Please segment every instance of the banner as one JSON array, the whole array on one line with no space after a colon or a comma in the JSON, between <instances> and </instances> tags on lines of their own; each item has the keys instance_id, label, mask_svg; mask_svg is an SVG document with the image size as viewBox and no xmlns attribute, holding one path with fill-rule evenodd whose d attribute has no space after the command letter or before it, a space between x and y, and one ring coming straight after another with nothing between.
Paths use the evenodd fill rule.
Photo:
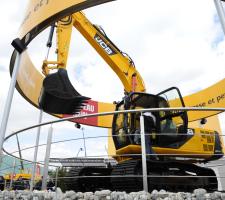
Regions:
<instances>
[{"instance_id":1,"label":"banner","mask_svg":"<svg viewBox=\"0 0 225 200\"><path fill-rule=\"evenodd\" d=\"M225 77L224 79L209 87L196 93L192 94L188 96L184 97L185 106L188 107L193 107L212 108L225 108ZM195 121L195 120L203 118L214 115L219 113L218 111L208 112L204 111L198 112L200 111L196 112L193 111L188 113L189 119L189 121Z\"/></svg>"},{"instance_id":2,"label":"banner","mask_svg":"<svg viewBox=\"0 0 225 200\"><path fill-rule=\"evenodd\" d=\"M20 34L19 36L25 44L28 44L39 32L61 18L65 16L92 6L112 1L113 0L68 0L64 1L60 0L30 0L25 17L20 28ZM38 107L38 100L42 86L42 84L44 77L33 64L26 51L22 55L21 62L17 79L17 88L21 95L28 101L35 106ZM191 95L184 97L184 99L186 106L203 107L218 107L225 108L225 78L223 80L208 88ZM99 102L95 100L91 100L81 112L87 113L106 112L114 111L115 105L109 103ZM110 128L112 124L112 116L106 116L102 117L91 118L74 121L79 123L94 126ZM193 121L220 113L218 112L189 112L189 121ZM12 72L17 54L14 52L10 64L10 71ZM69 115L56 115L59 117L65 117Z\"/></svg>"},{"instance_id":3,"label":"banner","mask_svg":"<svg viewBox=\"0 0 225 200\"><path fill-rule=\"evenodd\" d=\"M30 0L29 4L28 5L26 13L21 25L19 32L19 38L22 39L22 40L25 45L29 44L32 39L36 37L38 33L39 33L50 25L64 17L71 14L85 9L94 6L108 2L113 1L115 0Z\"/></svg>"},{"instance_id":4,"label":"banner","mask_svg":"<svg viewBox=\"0 0 225 200\"><path fill-rule=\"evenodd\" d=\"M17 88L18 90L24 98L38 108L38 100L42 86L42 84L44 77L35 67L30 59L29 55L25 51L22 56L21 63L17 79ZM184 97L186 107L212 107L225 108L225 78L210 87L196 93ZM110 103L99 102L95 100L91 100L87 106L81 112L87 113L106 112L110 112L115 110L115 105ZM97 119L89 118L84 121L80 119L78 123L94 126L105 127L111 127L112 121L112 116L106 116L102 117L95 118ZM193 121L215 115L219 113L218 111L209 112L203 111L193 111L188 113L189 121ZM14 53L12 57L11 64L11 72L14 65L15 58L16 54ZM58 117L66 117L69 115L58 115Z\"/></svg>"}]
</instances>

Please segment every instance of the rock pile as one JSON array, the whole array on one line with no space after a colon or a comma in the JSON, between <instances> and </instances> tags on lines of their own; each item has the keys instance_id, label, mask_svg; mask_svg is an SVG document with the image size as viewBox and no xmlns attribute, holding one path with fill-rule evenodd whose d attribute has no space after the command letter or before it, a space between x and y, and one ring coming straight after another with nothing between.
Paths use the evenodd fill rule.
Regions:
<instances>
[{"instance_id":1,"label":"rock pile","mask_svg":"<svg viewBox=\"0 0 225 200\"><path fill-rule=\"evenodd\" d=\"M64 194L58 187L56 192L44 191L32 191L34 192L26 191L4 191L0 192L0 200L13 200L17 199L26 200L225 200L225 193L219 192L207 193L205 189L197 189L192 192L194 193L180 192L176 193L168 192L164 190L159 190L161 191L154 190L150 193L144 192L145 191L127 193L125 192L112 192L108 190L96 191L95 193L91 192L82 193L80 192L68 191Z\"/></svg>"}]
</instances>

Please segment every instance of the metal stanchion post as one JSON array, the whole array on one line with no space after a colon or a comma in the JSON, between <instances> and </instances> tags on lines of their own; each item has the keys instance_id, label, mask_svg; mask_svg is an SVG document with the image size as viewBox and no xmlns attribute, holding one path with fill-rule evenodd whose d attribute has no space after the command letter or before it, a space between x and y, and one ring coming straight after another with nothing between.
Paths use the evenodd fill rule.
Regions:
<instances>
[{"instance_id":1,"label":"metal stanchion post","mask_svg":"<svg viewBox=\"0 0 225 200\"><path fill-rule=\"evenodd\" d=\"M10 184L9 189L12 189L13 177L15 173L16 159L17 158L14 158L13 165L13 171L10 178Z\"/></svg>"},{"instance_id":2,"label":"metal stanchion post","mask_svg":"<svg viewBox=\"0 0 225 200\"><path fill-rule=\"evenodd\" d=\"M22 157L22 154L19 141L18 134L16 134L17 145L18 147L19 155L20 159L21 169L23 172L24 168Z\"/></svg>"},{"instance_id":3,"label":"metal stanchion post","mask_svg":"<svg viewBox=\"0 0 225 200\"><path fill-rule=\"evenodd\" d=\"M7 127L9 115L11 107L14 91L16 83L17 73L18 75L19 68L21 61L22 53L22 51L20 55L20 53L16 53L18 54L16 57L15 63L13 71L9 88L8 93L6 100L4 109L1 123L0 132L0 162L2 158L2 152L3 144Z\"/></svg>"},{"instance_id":4,"label":"metal stanchion post","mask_svg":"<svg viewBox=\"0 0 225 200\"><path fill-rule=\"evenodd\" d=\"M143 187L144 191L148 192L148 186L147 177L148 179L147 174L147 170L146 155L145 137L144 122L144 118L143 113L141 113L140 120L141 137L141 141L142 157L142 163L143 179Z\"/></svg>"},{"instance_id":5,"label":"metal stanchion post","mask_svg":"<svg viewBox=\"0 0 225 200\"><path fill-rule=\"evenodd\" d=\"M55 199L57 199L57 189L58 175L59 167L57 167L56 171L55 184Z\"/></svg>"},{"instance_id":6,"label":"metal stanchion post","mask_svg":"<svg viewBox=\"0 0 225 200\"><path fill-rule=\"evenodd\" d=\"M222 27L224 33L225 35L225 14L221 0L214 0L215 5L218 15L219 16Z\"/></svg>"},{"instance_id":7,"label":"metal stanchion post","mask_svg":"<svg viewBox=\"0 0 225 200\"><path fill-rule=\"evenodd\" d=\"M5 179L4 184L4 190L8 189L7 188L7 181Z\"/></svg>"},{"instance_id":8,"label":"metal stanchion post","mask_svg":"<svg viewBox=\"0 0 225 200\"><path fill-rule=\"evenodd\" d=\"M45 158L44 167L44 171L42 183L42 190L46 190L47 184L48 169L49 165L50 151L51 151L52 135L53 131L52 124L50 128L49 127L47 142L46 151Z\"/></svg>"},{"instance_id":9,"label":"metal stanchion post","mask_svg":"<svg viewBox=\"0 0 225 200\"><path fill-rule=\"evenodd\" d=\"M56 171L55 184L55 189L57 189L58 175L59 167L57 167Z\"/></svg>"},{"instance_id":10,"label":"metal stanchion post","mask_svg":"<svg viewBox=\"0 0 225 200\"><path fill-rule=\"evenodd\" d=\"M32 191L33 190L34 182L36 171L37 156L38 152L38 148L39 144L40 136L41 127L39 126L37 130L36 140L35 147L34 155L33 160L33 164L32 173L31 173L32 175L30 183L30 191ZM40 124L42 121L43 116L43 112L41 109L40 111L38 123Z\"/></svg>"},{"instance_id":11,"label":"metal stanchion post","mask_svg":"<svg viewBox=\"0 0 225 200\"><path fill-rule=\"evenodd\" d=\"M59 167L57 167L56 171L55 184L55 199L59 199L57 197L57 189L58 175Z\"/></svg>"},{"instance_id":12,"label":"metal stanchion post","mask_svg":"<svg viewBox=\"0 0 225 200\"><path fill-rule=\"evenodd\" d=\"M86 148L86 146L84 134L84 128L82 126L81 129L83 136L84 149L85 153L85 157L87 157Z\"/></svg>"}]
</instances>

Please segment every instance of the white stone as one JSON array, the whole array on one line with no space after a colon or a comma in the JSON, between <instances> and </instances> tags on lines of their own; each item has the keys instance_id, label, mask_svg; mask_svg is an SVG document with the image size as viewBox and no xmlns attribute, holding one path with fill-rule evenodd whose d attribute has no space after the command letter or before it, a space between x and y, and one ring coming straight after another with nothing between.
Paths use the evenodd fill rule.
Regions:
<instances>
[{"instance_id":1,"label":"white stone","mask_svg":"<svg viewBox=\"0 0 225 200\"><path fill-rule=\"evenodd\" d=\"M214 193L215 195L216 200L217 199L221 199L221 192L215 191Z\"/></svg>"},{"instance_id":2,"label":"white stone","mask_svg":"<svg viewBox=\"0 0 225 200\"><path fill-rule=\"evenodd\" d=\"M75 195L77 194L73 191L66 191L66 192L63 196L63 198L69 198L75 194ZM83 199L83 194L82 197ZM80 198L80 197L79 196L79 198Z\"/></svg>"},{"instance_id":3,"label":"white stone","mask_svg":"<svg viewBox=\"0 0 225 200\"><path fill-rule=\"evenodd\" d=\"M138 191L138 198L141 200L150 200L151 198L151 197L150 193L144 191L140 191L139 193Z\"/></svg>"},{"instance_id":4,"label":"white stone","mask_svg":"<svg viewBox=\"0 0 225 200\"><path fill-rule=\"evenodd\" d=\"M119 196L118 200L126 200L126 197L125 199L126 195L126 192L119 192Z\"/></svg>"},{"instance_id":5,"label":"white stone","mask_svg":"<svg viewBox=\"0 0 225 200\"><path fill-rule=\"evenodd\" d=\"M153 190L151 193L151 198L154 200L156 200L158 197L158 191L157 190Z\"/></svg>"},{"instance_id":6,"label":"white stone","mask_svg":"<svg viewBox=\"0 0 225 200\"><path fill-rule=\"evenodd\" d=\"M44 199L47 200L52 200L52 197L50 193L49 192L45 192L44 195Z\"/></svg>"},{"instance_id":7,"label":"white stone","mask_svg":"<svg viewBox=\"0 0 225 200\"><path fill-rule=\"evenodd\" d=\"M158 193L158 195L159 197L164 199L165 198L169 196L169 194L164 190L160 190Z\"/></svg>"},{"instance_id":8,"label":"white stone","mask_svg":"<svg viewBox=\"0 0 225 200\"><path fill-rule=\"evenodd\" d=\"M55 193L55 195L54 200L61 200L63 198L63 194L61 189L58 187L57 186Z\"/></svg>"},{"instance_id":9,"label":"white stone","mask_svg":"<svg viewBox=\"0 0 225 200\"><path fill-rule=\"evenodd\" d=\"M184 199L182 194L178 193L174 193L173 198L175 200L183 200Z\"/></svg>"},{"instance_id":10,"label":"white stone","mask_svg":"<svg viewBox=\"0 0 225 200\"><path fill-rule=\"evenodd\" d=\"M211 198L210 194L207 193L204 195L206 200L211 200Z\"/></svg>"},{"instance_id":11,"label":"white stone","mask_svg":"<svg viewBox=\"0 0 225 200\"><path fill-rule=\"evenodd\" d=\"M68 191L63 194L61 190L57 188L56 192L48 191L35 191L31 192L27 190L21 191L0 191L0 200L15 200L19 199L24 200L225 200L225 193L217 192L210 193L206 193L206 190L202 189L197 189L192 193L179 192L177 193L166 192L165 190L159 190L161 191L154 190L150 193L143 191L136 192L132 192L128 194L125 192L117 192L108 190L96 191L95 193L91 192L82 193L80 192Z\"/></svg>"},{"instance_id":12,"label":"white stone","mask_svg":"<svg viewBox=\"0 0 225 200\"><path fill-rule=\"evenodd\" d=\"M186 198L187 200L191 200L192 194L190 193L185 193Z\"/></svg>"},{"instance_id":13,"label":"white stone","mask_svg":"<svg viewBox=\"0 0 225 200\"><path fill-rule=\"evenodd\" d=\"M196 190L195 188L194 193L196 196L196 198L203 197L207 192L205 189L201 188L197 189Z\"/></svg>"},{"instance_id":14,"label":"white stone","mask_svg":"<svg viewBox=\"0 0 225 200\"><path fill-rule=\"evenodd\" d=\"M179 196L183 199L187 198L186 197L186 193L184 192L180 192L176 193L180 195Z\"/></svg>"},{"instance_id":15,"label":"white stone","mask_svg":"<svg viewBox=\"0 0 225 200\"><path fill-rule=\"evenodd\" d=\"M84 194L81 192L77 192L76 194L76 198L79 199L84 199Z\"/></svg>"},{"instance_id":16,"label":"white stone","mask_svg":"<svg viewBox=\"0 0 225 200\"><path fill-rule=\"evenodd\" d=\"M112 192L110 195L111 199L114 200L126 200L127 194L124 192Z\"/></svg>"},{"instance_id":17,"label":"white stone","mask_svg":"<svg viewBox=\"0 0 225 200\"><path fill-rule=\"evenodd\" d=\"M224 200L225 200L225 193L221 193L221 199Z\"/></svg>"},{"instance_id":18,"label":"white stone","mask_svg":"<svg viewBox=\"0 0 225 200\"><path fill-rule=\"evenodd\" d=\"M115 191L110 194L112 195L110 195L112 200L117 200L117 196Z\"/></svg>"},{"instance_id":19,"label":"white stone","mask_svg":"<svg viewBox=\"0 0 225 200\"><path fill-rule=\"evenodd\" d=\"M128 195L133 199L137 196L136 192L132 192Z\"/></svg>"},{"instance_id":20,"label":"white stone","mask_svg":"<svg viewBox=\"0 0 225 200\"><path fill-rule=\"evenodd\" d=\"M85 192L84 195L84 199L87 200L93 200L94 199L94 195L93 192Z\"/></svg>"},{"instance_id":21,"label":"white stone","mask_svg":"<svg viewBox=\"0 0 225 200\"><path fill-rule=\"evenodd\" d=\"M110 192L110 190L103 190L101 191L97 191L93 194L95 195L94 198L96 200L101 200L110 199L111 190Z\"/></svg>"}]
</instances>

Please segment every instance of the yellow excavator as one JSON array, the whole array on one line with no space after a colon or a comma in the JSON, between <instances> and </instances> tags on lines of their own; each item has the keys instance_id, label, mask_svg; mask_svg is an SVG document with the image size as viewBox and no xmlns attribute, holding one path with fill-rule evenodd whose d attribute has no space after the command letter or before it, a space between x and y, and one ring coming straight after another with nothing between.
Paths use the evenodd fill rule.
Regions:
<instances>
[{"instance_id":1,"label":"yellow excavator","mask_svg":"<svg viewBox=\"0 0 225 200\"><path fill-rule=\"evenodd\" d=\"M62 19L52 26L48 43L50 48L55 27L57 30L57 61L44 60L42 68L45 77L39 99L39 106L46 112L56 114L73 114L78 113L90 98L81 95L73 86L69 80L66 68L72 29L74 26L93 47L120 79L124 87L125 95L121 101L115 102L116 111L125 110L147 108L154 108L185 107L181 93L177 87L169 88L157 94L149 94L144 91L146 91L143 79L135 67L133 60L125 53L120 50L107 36L103 29L99 26L92 24L82 12L78 12ZM195 165L199 162L206 162L221 158L224 154L219 133L213 130L209 130L200 128L190 128L188 125L188 115L187 111L173 111L169 110L159 112L153 111L145 123L145 132L149 134L149 144L153 155L147 155L147 169L149 186L149 190L156 189L164 189L172 191L182 190L186 191L190 191L196 188L204 188L208 190L217 190L217 180L213 170ZM106 168L86 167L75 169L71 169L68 175L89 176L85 178L75 178L69 181L70 189L78 191L87 191L101 189L121 190L129 192L142 190L143 188L141 175L142 171L140 133L140 113L129 113L127 114L116 114L113 116L112 129L112 134L116 152L115 160L119 163L115 166ZM52 68L58 71L51 74ZM87 178L98 175L98 178ZM112 176L108 179L104 176Z\"/></svg>"}]
</instances>

